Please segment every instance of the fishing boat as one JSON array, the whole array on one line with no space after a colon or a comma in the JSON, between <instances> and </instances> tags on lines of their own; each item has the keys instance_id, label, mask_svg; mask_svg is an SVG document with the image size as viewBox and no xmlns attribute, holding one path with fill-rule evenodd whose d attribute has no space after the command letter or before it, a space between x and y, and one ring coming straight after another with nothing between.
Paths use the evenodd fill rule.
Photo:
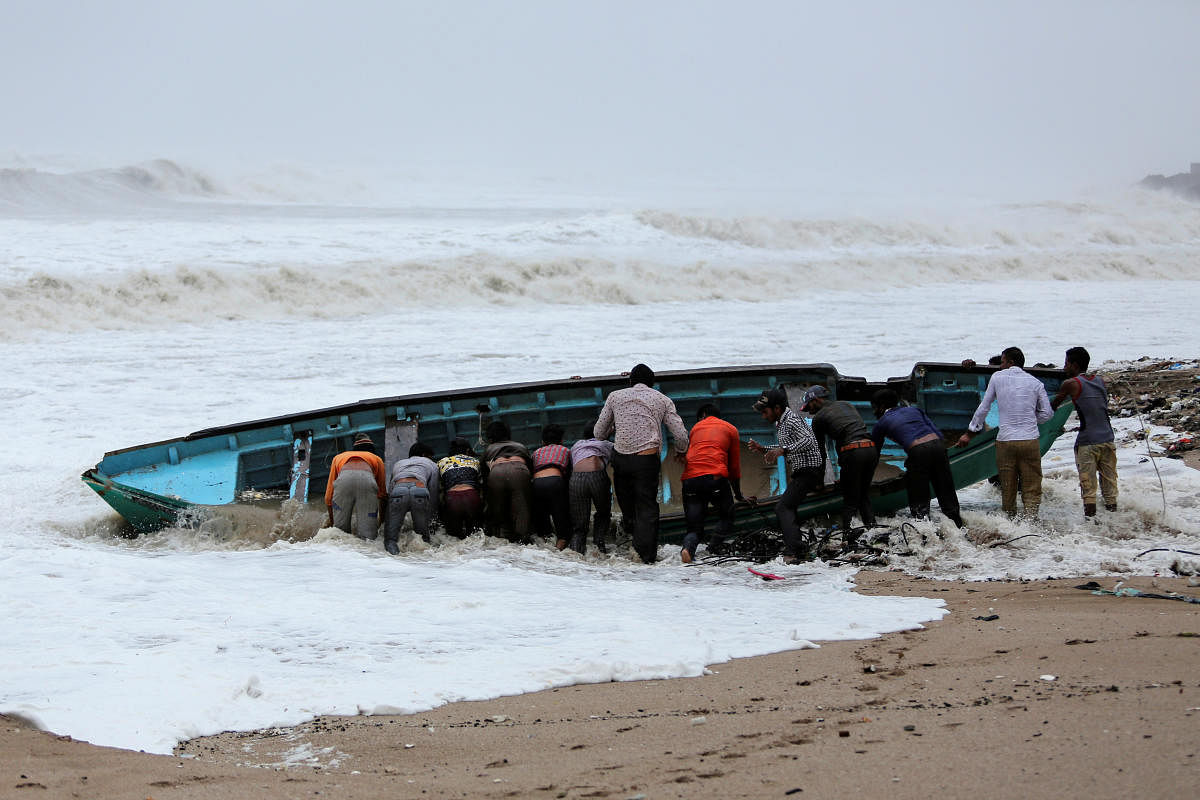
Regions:
<instances>
[{"instance_id":1,"label":"fishing boat","mask_svg":"<svg viewBox=\"0 0 1200 800\"><path fill-rule=\"evenodd\" d=\"M543 426L553 422L563 426L570 445L598 415L608 394L629 384L626 375L610 375L513 384L370 399L346 405L206 429L179 438L112 451L81 476L124 520L123 533L134 535L171 526L196 527L213 518L237 519L239 510L256 509L258 517L293 513L298 505L324 517L323 495L333 456L351 447L355 436L368 433L381 448L388 470L419 438L441 455L455 437L465 437L482 449L484 428L495 418L507 422L515 439L536 447ZM795 409L805 389L822 384L834 398L854 404L869 425L875 421L869 398L880 388L894 389L907 403L923 408L950 440L964 431L997 367L921 362L907 376L876 382L843 375L831 364L767 365L665 371L656 375L656 387L673 399L682 418L690 427L701 404L717 403L723 417L739 429L742 440L774 441L774 428L751 408L763 389L781 387ZM743 494L759 498L757 513L738 513L739 527L761 527L787 482L783 458L767 465L759 456L743 450ZM950 449L951 466L958 489L995 476L996 407L992 407L985 432L973 438L967 447ZM872 489L872 502L877 514L886 515L907 505L903 471L904 452L889 442L881 454ZM679 471L664 438L660 500L664 541L676 540L684 534ZM837 514L842 502L831 484L800 505L802 519ZM1040 446L1043 454L1062 432L1072 407L1067 403L1041 426ZM1060 369L1028 369L1053 394L1065 376Z\"/></svg>"}]
</instances>

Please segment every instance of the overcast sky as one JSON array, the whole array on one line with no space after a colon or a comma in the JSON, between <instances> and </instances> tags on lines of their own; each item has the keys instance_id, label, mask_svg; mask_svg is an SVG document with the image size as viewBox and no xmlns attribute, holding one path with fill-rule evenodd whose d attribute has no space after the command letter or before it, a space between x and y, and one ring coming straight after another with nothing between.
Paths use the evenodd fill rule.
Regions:
<instances>
[{"instance_id":1,"label":"overcast sky","mask_svg":"<svg viewBox=\"0 0 1200 800\"><path fill-rule=\"evenodd\" d=\"M800 183L835 178L857 185L973 186L996 182L1073 185L1133 181L1148 172L1184 172L1200 151L1200 0L984 2L760 2L511 0L500 2L186 0L75 2L59 0L0 0L0 154L37 155L66 153L128 161L156 157L340 163L375 161L396 165L453 163L546 172L753 175Z\"/></svg>"}]
</instances>

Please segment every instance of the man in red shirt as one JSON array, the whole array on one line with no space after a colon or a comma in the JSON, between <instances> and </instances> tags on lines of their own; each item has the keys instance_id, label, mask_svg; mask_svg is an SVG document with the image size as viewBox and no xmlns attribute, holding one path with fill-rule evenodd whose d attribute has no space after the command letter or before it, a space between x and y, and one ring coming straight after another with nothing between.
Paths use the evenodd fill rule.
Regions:
<instances>
[{"instance_id":1,"label":"man in red shirt","mask_svg":"<svg viewBox=\"0 0 1200 800\"><path fill-rule=\"evenodd\" d=\"M698 410L696 423L690 431L685 470L682 474L682 493L687 532L684 539L681 558L684 563L690 563L703 536L706 512L710 503L718 512L718 530L707 548L714 553L719 553L725 540L732 535L735 498L740 501L744 500L740 485L740 447L739 432L735 426L719 417L719 411L714 404L705 404Z\"/></svg>"}]
</instances>

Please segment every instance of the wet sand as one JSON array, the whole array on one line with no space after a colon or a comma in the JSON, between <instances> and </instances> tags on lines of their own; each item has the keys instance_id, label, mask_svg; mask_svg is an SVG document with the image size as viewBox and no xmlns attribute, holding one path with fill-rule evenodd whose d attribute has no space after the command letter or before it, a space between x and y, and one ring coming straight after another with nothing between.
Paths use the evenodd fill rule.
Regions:
<instances>
[{"instance_id":1,"label":"wet sand","mask_svg":"<svg viewBox=\"0 0 1200 800\"><path fill-rule=\"evenodd\" d=\"M413 716L322 718L295 728L228 734L185 742L173 758L102 748L26 728L11 718L0 719L0 797L211 798L543 797L692 798L882 795L897 797L1162 797L1189 794L1200 776L1200 605L1177 601L1099 596L1074 588L1085 579L951 584L880 571L858 576L860 592L941 597L951 613L923 629L720 664L701 678L576 686L484 702L458 703ZM1133 578L1125 584L1151 591L1200 595L1185 577ZM1116 578L1096 579L1111 590Z\"/></svg>"}]
</instances>

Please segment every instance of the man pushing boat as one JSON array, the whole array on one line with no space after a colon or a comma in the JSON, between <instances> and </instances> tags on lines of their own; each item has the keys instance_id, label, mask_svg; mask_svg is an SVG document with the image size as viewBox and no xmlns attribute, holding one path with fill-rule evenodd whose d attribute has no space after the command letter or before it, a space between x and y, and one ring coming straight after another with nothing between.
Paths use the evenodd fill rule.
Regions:
<instances>
[{"instance_id":1,"label":"man pushing boat","mask_svg":"<svg viewBox=\"0 0 1200 800\"><path fill-rule=\"evenodd\" d=\"M327 526L350 532L365 540L377 539L380 519L381 500L387 496L385 462L376 454L373 440L367 434L360 434L355 438L352 448L335 456L331 464L324 500L328 509ZM353 524L355 516L357 524Z\"/></svg>"},{"instance_id":2,"label":"man pushing boat","mask_svg":"<svg viewBox=\"0 0 1200 800\"><path fill-rule=\"evenodd\" d=\"M594 429L595 438L604 439L615 432L615 453L612 460L614 488L624 528L632 537L634 549L645 564L657 561L658 534L660 513L657 498L661 469L659 455L662 444L662 428L664 424L672 435L678 460L684 459L689 445L689 434L671 399L651 387L655 379L654 371L644 364L637 364L629 373L629 387L612 392L607 398Z\"/></svg>"}]
</instances>

